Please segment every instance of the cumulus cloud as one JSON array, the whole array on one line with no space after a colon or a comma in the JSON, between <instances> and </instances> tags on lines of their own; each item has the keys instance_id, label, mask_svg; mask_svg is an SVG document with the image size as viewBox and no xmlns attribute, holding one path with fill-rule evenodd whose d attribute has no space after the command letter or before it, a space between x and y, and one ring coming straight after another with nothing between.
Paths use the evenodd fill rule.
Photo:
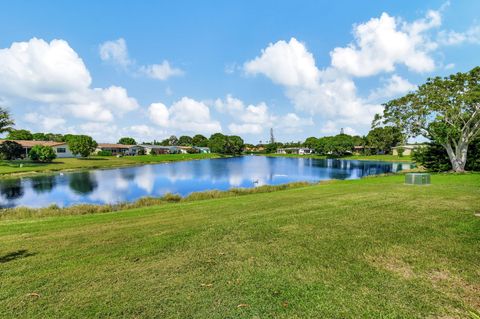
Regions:
<instances>
[{"instance_id":1,"label":"cumulus cloud","mask_svg":"<svg viewBox=\"0 0 480 319\"><path fill-rule=\"evenodd\" d=\"M387 72L393 72L398 65L403 65L415 72L432 71L436 66L431 54L439 45L430 38L430 32L441 25L440 11L429 10L423 18L408 22L385 13L378 17L354 26L353 32L354 41L346 47L337 47L330 52L331 65L320 70L316 65L313 54L309 52L305 44L292 37L288 42L281 40L266 47L261 54L243 65L246 74L253 75L262 74L275 83L284 87L285 93L297 110L315 116L321 116L324 121L335 120L335 131L338 125L365 128L370 125L373 115L382 111L382 106L374 101L381 98L394 96L413 90L415 85L395 74L388 79L382 88L375 90L368 97L360 97L354 78L372 76ZM333 126L330 122L325 131Z\"/></svg>"},{"instance_id":2,"label":"cumulus cloud","mask_svg":"<svg viewBox=\"0 0 480 319\"><path fill-rule=\"evenodd\" d=\"M127 48L125 40L123 38L119 38L119 39L111 41L107 41L103 43L99 47L99 51L101 59L105 61L111 62L120 66L125 67L129 66L132 62L129 57Z\"/></svg>"},{"instance_id":3,"label":"cumulus cloud","mask_svg":"<svg viewBox=\"0 0 480 319\"><path fill-rule=\"evenodd\" d=\"M319 76L319 72L315 65L315 61L312 54L308 51L304 44L300 42L295 38L291 38L289 42L281 40L273 44L271 42L268 47L262 51L261 55L252 60L245 63L244 68L247 74L262 74L268 77L275 83L286 86L303 86L310 87L316 84Z\"/></svg>"},{"instance_id":4,"label":"cumulus cloud","mask_svg":"<svg viewBox=\"0 0 480 319\"><path fill-rule=\"evenodd\" d=\"M383 98L389 98L401 95L407 93L416 89L416 86L400 76L394 73L388 80L386 80L383 86L379 88L374 90L369 96L369 100L375 100Z\"/></svg>"},{"instance_id":5,"label":"cumulus cloud","mask_svg":"<svg viewBox=\"0 0 480 319\"><path fill-rule=\"evenodd\" d=\"M27 42L15 42L8 48L0 49L0 95L14 105L16 100L27 100L44 105L54 106L60 114L68 115L72 114L76 117L94 121L112 121L115 114L121 114L138 108L136 100L128 96L127 92L123 87L112 86L108 88L91 88L91 76L82 60L65 40L54 40L47 42L42 39L33 38Z\"/></svg>"},{"instance_id":6,"label":"cumulus cloud","mask_svg":"<svg viewBox=\"0 0 480 319\"><path fill-rule=\"evenodd\" d=\"M354 76L371 76L383 72L393 72L397 64L403 64L413 71L418 72L432 71L435 67L434 59L429 54L437 45L428 38L426 31L440 26L442 20L438 11L429 11L424 19L417 20L412 23L407 23L384 12L379 18L373 18L367 22L354 27L354 34L355 42L346 47L335 48L331 53L332 66Z\"/></svg>"},{"instance_id":7,"label":"cumulus cloud","mask_svg":"<svg viewBox=\"0 0 480 319\"><path fill-rule=\"evenodd\" d=\"M140 69L143 73L152 78L160 80L165 80L173 76L179 76L184 74L184 73L181 69L177 68L171 67L169 62L165 60L160 64L155 64L146 66L142 66Z\"/></svg>"},{"instance_id":8,"label":"cumulus cloud","mask_svg":"<svg viewBox=\"0 0 480 319\"><path fill-rule=\"evenodd\" d=\"M224 100L218 99L213 103L219 112L226 113L230 115L234 122L230 123L228 127L231 133L240 135L243 134L260 134L272 127L281 129L286 132L299 132L306 126L314 124L311 118L307 119L300 118L294 113L289 113L283 116L278 116L271 113L266 103L265 102L261 102L255 105L253 104L246 105L243 101L228 94Z\"/></svg>"},{"instance_id":9,"label":"cumulus cloud","mask_svg":"<svg viewBox=\"0 0 480 319\"><path fill-rule=\"evenodd\" d=\"M46 131L58 130L58 129L63 127L66 123L65 119L59 117L53 116L47 116L37 113L33 112L31 113L26 113L24 119L25 121L35 125L39 125L40 127Z\"/></svg>"},{"instance_id":10,"label":"cumulus cloud","mask_svg":"<svg viewBox=\"0 0 480 319\"><path fill-rule=\"evenodd\" d=\"M116 40L106 41L99 46L99 52L100 58L104 61L106 61L130 71L135 74L142 74L151 78L163 81L171 77L184 75L184 71L178 68L172 67L168 61L166 60L159 64L143 65L138 65L134 60L130 59L126 42L122 37Z\"/></svg>"},{"instance_id":11,"label":"cumulus cloud","mask_svg":"<svg viewBox=\"0 0 480 319\"><path fill-rule=\"evenodd\" d=\"M177 131L207 134L211 134L222 130L221 126L219 122L211 119L209 107L204 103L187 97L183 97L178 101L168 107L161 103L153 103L149 106L148 111L149 116L152 122L161 127L166 128L173 129Z\"/></svg>"},{"instance_id":12,"label":"cumulus cloud","mask_svg":"<svg viewBox=\"0 0 480 319\"><path fill-rule=\"evenodd\" d=\"M477 24L470 27L464 32L458 32L450 30L451 31L442 30L444 31L439 32L438 37L438 42L442 45L457 45L465 43L472 44L480 44L480 25Z\"/></svg>"}]
</instances>

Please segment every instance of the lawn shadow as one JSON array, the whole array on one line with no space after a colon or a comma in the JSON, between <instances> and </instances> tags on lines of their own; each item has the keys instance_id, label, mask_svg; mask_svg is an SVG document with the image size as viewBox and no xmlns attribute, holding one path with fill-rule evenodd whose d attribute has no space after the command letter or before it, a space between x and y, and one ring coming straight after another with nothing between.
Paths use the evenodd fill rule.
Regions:
<instances>
[{"instance_id":1,"label":"lawn shadow","mask_svg":"<svg viewBox=\"0 0 480 319\"><path fill-rule=\"evenodd\" d=\"M24 249L25 250L18 250L14 252L12 252L2 256L0 256L0 263L6 263L14 260L28 257L36 255L36 253L31 253Z\"/></svg>"}]
</instances>

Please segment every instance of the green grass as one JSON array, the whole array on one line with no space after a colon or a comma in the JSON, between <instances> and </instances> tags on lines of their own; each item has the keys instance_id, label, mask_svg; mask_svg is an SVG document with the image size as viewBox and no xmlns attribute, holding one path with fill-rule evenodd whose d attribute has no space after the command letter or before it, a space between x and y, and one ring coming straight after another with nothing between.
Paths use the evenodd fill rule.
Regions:
<instances>
[{"instance_id":1,"label":"green grass","mask_svg":"<svg viewBox=\"0 0 480 319\"><path fill-rule=\"evenodd\" d=\"M7 161L0 161L0 175L23 174L29 174L41 172L47 172L69 170L106 168L133 165L139 165L149 163L169 162L178 161L215 158L222 157L217 154L167 154L163 155L157 155L127 156L119 158L115 157L92 157L84 159L70 158L60 158L56 159L51 163L37 163L25 160Z\"/></svg>"},{"instance_id":2,"label":"green grass","mask_svg":"<svg viewBox=\"0 0 480 319\"><path fill-rule=\"evenodd\" d=\"M405 186L401 175L332 182L268 193L180 202L110 213L48 217L0 221L0 318L84 318L88 317L163 318L467 318L480 309L480 218L473 215L480 212L480 174L434 175L430 186Z\"/></svg>"},{"instance_id":3,"label":"green grass","mask_svg":"<svg viewBox=\"0 0 480 319\"><path fill-rule=\"evenodd\" d=\"M348 156L339 158L339 159L360 160L380 161L395 162L412 162L412 158L409 156L405 156L401 157L392 155L354 155ZM302 158L327 159L327 157L323 155L316 155L314 154L310 155L288 154L262 154L266 156L277 157Z\"/></svg>"}]
</instances>

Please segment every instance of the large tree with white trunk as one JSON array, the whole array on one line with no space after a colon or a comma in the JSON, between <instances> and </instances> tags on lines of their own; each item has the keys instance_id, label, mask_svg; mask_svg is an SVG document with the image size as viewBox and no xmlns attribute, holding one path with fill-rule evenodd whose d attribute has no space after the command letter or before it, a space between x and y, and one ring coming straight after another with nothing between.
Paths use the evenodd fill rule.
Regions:
<instances>
[{"instance_id":1,"label":"large tree with white trunk","mask_svg":"<svg viewBox=\"0 0 480 319\"><path fill-rule=\"evenodd\" d=\"M477 67L466 73L457 73L444 78L438 77L428 79L426 83L419 86L417 90L397 99L392 100L384 104L384 110L383 115L377 114L374 121L374 126L381 124L392 124L398 127L409 137L424 136L437 142L446 150L452 165L453 170L457 172L464 172L469 144L480 135L480 67Z\"/></svg>"}]
</instances>

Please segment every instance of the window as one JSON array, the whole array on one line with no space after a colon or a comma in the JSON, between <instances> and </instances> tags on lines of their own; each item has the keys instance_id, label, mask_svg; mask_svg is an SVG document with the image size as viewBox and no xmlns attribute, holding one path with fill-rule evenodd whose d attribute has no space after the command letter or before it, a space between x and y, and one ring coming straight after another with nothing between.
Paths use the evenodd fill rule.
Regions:
<instances>
[{"instance_id":1,"label":"window","mask_svg":"<svg viewBox=\"0 0 480 319\"><path fill-rule=\"evenodd\" d=\"M66 153L66 148L57 148L57 153Z\"/></svg>"}]
</instances>

